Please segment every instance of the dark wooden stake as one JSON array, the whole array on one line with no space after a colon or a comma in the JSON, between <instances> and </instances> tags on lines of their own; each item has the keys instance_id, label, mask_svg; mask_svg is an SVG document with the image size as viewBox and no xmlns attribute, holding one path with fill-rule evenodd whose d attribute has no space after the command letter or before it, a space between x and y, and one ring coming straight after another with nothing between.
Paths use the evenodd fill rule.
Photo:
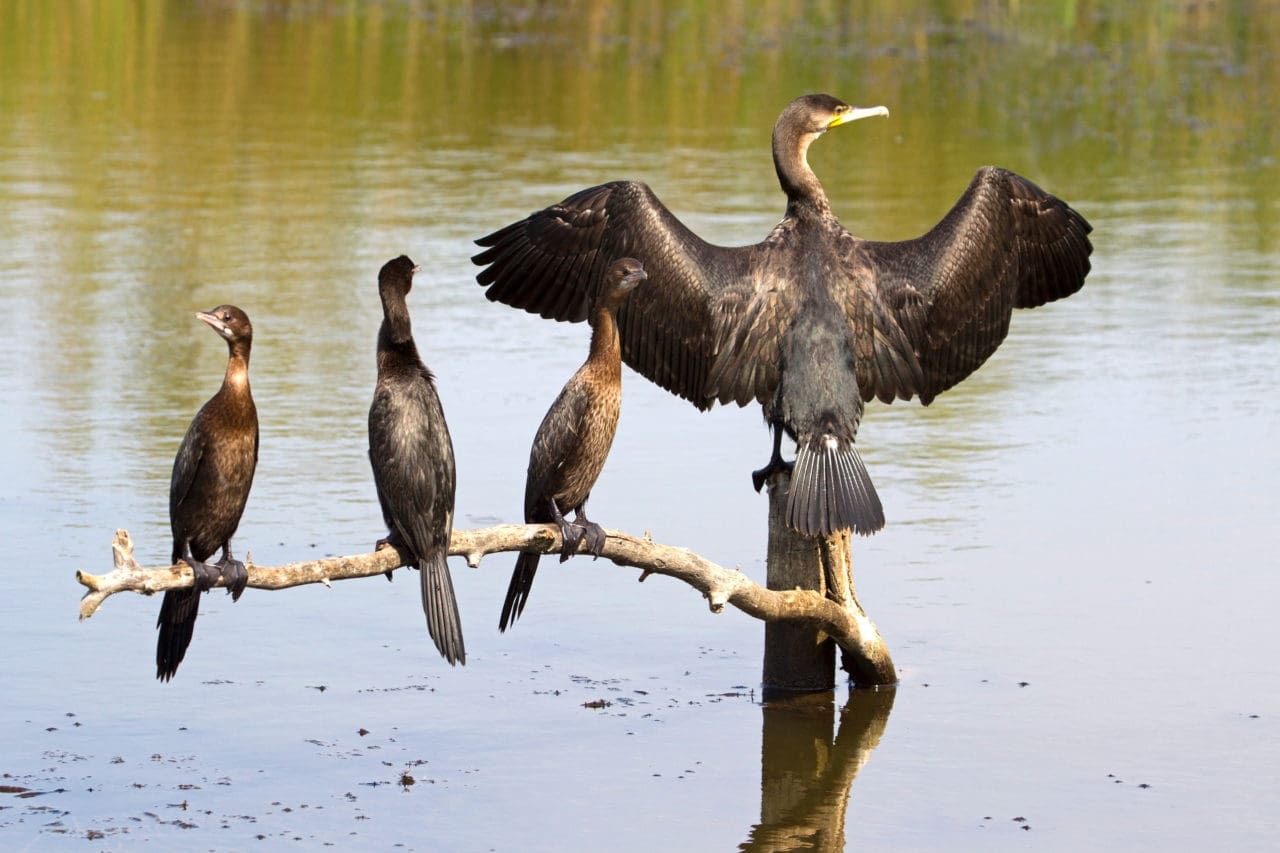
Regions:
<instances>
[{"instance_id":1,"label":"dark wooden stake","mask_svg":"<svg viewBox=\"0 0 1280 853\"><path fill-rule=\"evenodd\" d=\"M769 483L769 534L767 560L767 587L771 590L815 590L847 610L861 625L862 640L856 654L844 651L842 665L854 683L861 686L883 686L896 684L897 678L887 646L856 598L852 572L852 550L848 531L823 539L805 537L785 525L785 512L789 475L775 475ZM763 676L765 699L772 694L827 691L834 687L836 643L818 625L799 621L766 622Z\"/></svg>"}]
</instances>

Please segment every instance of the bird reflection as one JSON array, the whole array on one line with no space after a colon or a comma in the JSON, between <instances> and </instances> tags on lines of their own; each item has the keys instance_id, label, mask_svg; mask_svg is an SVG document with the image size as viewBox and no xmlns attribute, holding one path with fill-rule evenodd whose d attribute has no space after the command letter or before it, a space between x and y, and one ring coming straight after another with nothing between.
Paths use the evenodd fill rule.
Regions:
<instances>
[{"instance_id":1,"label":"bird reflection","mask_svg":"<svg viewBox=\"0 0 1280 853\"><path fill-rule=\"evenodd\" d=\"M845 847L845 819L852 782L879 742L885 730L896 692L891 689L856 689L841 710L838 729L832 741L835 707L831 693L806 694L766 703L763 707L761 819L739 849L756 853L767 851L843 851Z\"/></svg>"}]
</instances>

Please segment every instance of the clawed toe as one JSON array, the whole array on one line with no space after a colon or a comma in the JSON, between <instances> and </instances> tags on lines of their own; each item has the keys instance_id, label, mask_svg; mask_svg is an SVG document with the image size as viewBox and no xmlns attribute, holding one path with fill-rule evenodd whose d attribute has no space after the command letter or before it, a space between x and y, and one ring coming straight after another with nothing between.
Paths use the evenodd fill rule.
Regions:
<instances>
[{"instance_id":1,"label":"clawed toe","mask_svg":"<svg viewBox=\"0 0 1280 853\"><path fill-rule=\"evenodd\" d=\"M393 548L398 549L402 547L402 542L396 530L385 537L378 539L375 543L375 552L388 548ZM394 569L388 569L383 573L389 582L394 580L393 573Z\"/></svg>"},{"instance_id":2,"label":"clawed toe","mask_svg":"<svg viewBox=\"0 0 1280 853\"><path fill-rule=\"evenodd\" d=\"M233 601L237 601L247 585L248 575L246 566L242 561L227 558L219 566L219 572L229 593L232 597Z\"/></svg>"},{"instance_id":3,"label":"clawed toe","mask_svg":"<svg viewBox=\"0 0 1280 853\"><path fill-rule=\"evenodd\" d=\"M380 551L388 547L392 547L390 537L379 538L375 543L375 552ZM389 582L393 581L393 570L389 569L383 573Z\"/></svg>"},{"instance_id":4,"label":"clawed toe","mask_svg":"<svg viewBox=\"0 0 1280 853\"><path fill-rule=\"evenodd\" d=\"M195 589L199 592L207 592L216 584L221 575L218 568L192 558L186 557L182 559L192 568Z\"/></svg>"},{"instance_id":5,"label":"clawed toe","mask_svg":"<svg viewBox=\"0 0 1280 853\"><path fill-rule=\"evenodd\" d=\"M562 546L560 554L560 562L564 562L576 553L585 531L579 526L567 521L559 526L562 538Z\"/></svg>"},{"instance_id":6,"label":"clawed toe","mask_svg":"<svg viewBox=\"0 0 1280 853\"><path fill-rule=\"evenodd\" d=\"M588 547L594 559L598 558L601 554L605 544L607 536L605 532L601 526L593 522L588 522L584 527L584 532Z\"/></svg>"},{"instance_id":7,"label":"clawed toe","mask_svg":"<svg viewBox=\"0 0 1280 853\"><path fill-rule=\"evenodd\" d=\"M601 526L593 522L586 522L576 521L571 523L566 521L560 528L563 543L560 553L560 562L564 562L577 553L581 543L585 540L587 547L587 551L597 558L601 555L606 541L607 535Z\"/></svg>"}]
</instances>

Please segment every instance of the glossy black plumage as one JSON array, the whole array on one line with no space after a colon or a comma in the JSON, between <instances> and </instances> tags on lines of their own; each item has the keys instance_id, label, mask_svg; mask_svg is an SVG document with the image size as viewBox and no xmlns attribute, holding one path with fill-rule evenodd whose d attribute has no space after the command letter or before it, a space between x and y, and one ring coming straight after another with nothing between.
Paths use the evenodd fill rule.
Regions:
<instances>
[{"instance_id":1,"label":"glossy black plumage","mask_svg":"<svg viewBox=\"0 0 1280 853\"><path fill-rule=\"evenodd\" d=\"M621 407L621 350L616 318L618 307L647 276L639 262L625 257L610 264L595 300L590 351L587 360L570 378L542 420L532 444L525 487L524 516L526 523L557 523L562 535L561 562L569 558L584 537L592 553L598 557L606 539L602 528L586 518L584 505L609 455ZM523 552L518 556L498 624L502 632L517 619L525 607L539 560L539 554ZM573 523L563 517L571 511L576 514Z\"/></svg>"},{"instance_id":2,"label":"glossy black plumage","mask_svg":"<svg viewBox=\"0 0 1280 853\"><path fill-rule=\"evenodd\" d=\"M222 385L217 393L201 408L189 426L175 459L170 484L170 520L173 537L172 562L187 561L195 576L195 588L165 592L157 624L159 631L156 660L158 680L167 681L173 677L189 646L198 614L200 593L209 589L221 576L234 600L238 600L248 578L244 564L231 557L230 544L246 505L257 463L259 433L256 409L249 385L248 369L253 330L246 313L234 306L224 305L196 316L227 340L229 355ZM209 567L205 562L220 548L223 553L220 563Z\"/></svg>"},{"instance_id":3,"label":"glossy black plumage","mask_svg":"<svg viewBox=\"0 0 1280 853\"><path fill-rule=\"evenodd\" d=\"M704 410L716 402L761 403L775 434L773 459L755 478L758 489L772 472L786 467L780 456L780 430L797 439L797 461L788 504L788 523L805 534L824 535L843 528L869 534L883 525L881 505L853 444L864 401L919 398L924 405L978 368L1005 338L1012 309L1034 307L1076 292L1090 269L1089 224L1069 206L1011 171L982 167L951 211L923 237L901 242L873 242L854 237L833 217L820 182L807 164L807 149L824 131L860 118L888 114L884 108L856 110L828 95L808 95L789 103L773 128L773 152L778 178L788 200L785 216L762 243L732 248L707 244L674 217L643 182L619 181L588 188L476 241L487 249L474 257L487 297L557 320L584 320L601 268L614 256L629 254L643 262L651 281L618 312L623 359L641 374Z\"/></svg>"},{"instance_id":4,"label":"glossy black plumage","mask_svg":"<svg viewBox=\"0 0 1280 853\"><path fill-rule=\"evenodd\" d=\"M379 274L379 288L384 314L377 343L377 381L369 415L369 454L381 509L390 534L387 540L414 553L420 573L421 597L430 636L444 658L451 664L465 664L465 648L460 617L447 561L453 519L456 477L453 446L432 375L420 358L414 341L406 299L418 268L404 255L385 263Z\"/></svg>"}]
</instances>

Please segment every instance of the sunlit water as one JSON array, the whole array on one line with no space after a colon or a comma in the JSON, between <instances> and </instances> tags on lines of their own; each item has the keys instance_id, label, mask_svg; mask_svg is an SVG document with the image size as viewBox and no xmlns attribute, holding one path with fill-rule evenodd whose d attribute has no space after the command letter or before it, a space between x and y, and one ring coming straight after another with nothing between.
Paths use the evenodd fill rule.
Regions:
<instances>
[{"instance_id":1,"label":"sunlit water","mask_svg":"<svg viewBox=\"0 0 1280 853\"><path fill-rule=\"evenodd\" d=\"M505 636L495 630L512 557L453 567L469 652L466 668L445 667L426 636L412 576L206 599L190 655L171 685L153 681L155 601L122 594L80 625L73 570L106 571L114 529L128 528L146 565L168 557L167 488L172 455L193 412L218 386L226 348L191 315L225 301L247 309L257 330L251 375L262 424L262 458L236 546L260 564L367 551L383 532L365 454L381 262L404 251L425 267L409 299L420 347L437 376L459 460L458 526L519 520L529 439L557 390L586 354L586 327L553 324L487 302L473 280L471 239L583 186L613 177L644 178L695 231L724 244L758 240L782 212L767 150L769 124L790 96L817 88L891 108L893 118L828 134L811 156L845 225L868 238L909 237L937 221L981 163L1002 162L1068 199L1094 223L1094 272L1078 296L1016 317L1009 340L981 371L931 405L872 406L858 437L890 523L854 551L859 597L888 639L903 680L889 710L850 711L830 756L813 760L834 779L849 849L1267 849L1274 836L1280 743L1277 391L1277 211L1275 10L1255 3L1221 21L1172 4L1117 19L1062 10L917 17L689 14L648 4L584 3L565 15L424 6L160 4L121 14L0 2L0 401L0 523L9 556L0 572L0 784L45 794L0 794L4 848L243 848L262 843L432 850L777 849L761 819L786 825L790 807L761 773L760 624L734 611L714 617L690 588L596 561L546 562L523 620ZM765 502L748 484L770 447L757 408L699 413L628 371L622 425L590 508L601 523L693 549L763 580Z\"/></svg>"}]
</instances>

